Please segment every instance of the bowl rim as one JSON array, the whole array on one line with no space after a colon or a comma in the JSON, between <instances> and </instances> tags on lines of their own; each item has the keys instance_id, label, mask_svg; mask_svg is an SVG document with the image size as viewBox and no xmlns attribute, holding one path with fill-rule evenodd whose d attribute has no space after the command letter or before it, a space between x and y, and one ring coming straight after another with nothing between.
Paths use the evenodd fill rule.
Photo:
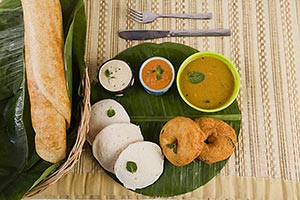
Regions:
<instances>
[{"instance_id":1,"label":"bowl rim","mask_svg":"<svg viewBox=\"0 0 300 200\"><path fill-rule=\"evenodd\" d=\"M177 89L182 99L191 107L199 111L206 112L217 112L223 110L228 107L234 102L238 95L240 88L240 76L238 71L234 64L230 59L223 55L222 54L211 51L201 51L203 52L198 52L191 55L184 60L181 64L178 70L176 80ZM183 94L180 87L180 79L182 72L189 63L197 59L202 56L215 58L223 62L228 68L231 72L234 80L234 89L231 96L230 97L225 103L218 107L209 109L204 108L200 108L194 105L187 100Z\"/></svg>"},{"instance_id":2,"label":"bowl rim","mask_svg":"<svg viewBox=\"0 0 300 200\"><path fill-rule=\"evenodd\" d=\"M172 86L175 79L175 70L174 66L168 59L161 56L154 56L145 60L142 64L139 70L139 78L140 82L144 88L148 91L152 93L163 93L167 91ZM155 59L159 59L164 61L168 64L171 69L173 75L171 80L169 84L165 87L163 89L157 90L149 88L144 82L142 76L142 71L146 64Z\"/></svg>"}]
</instances>

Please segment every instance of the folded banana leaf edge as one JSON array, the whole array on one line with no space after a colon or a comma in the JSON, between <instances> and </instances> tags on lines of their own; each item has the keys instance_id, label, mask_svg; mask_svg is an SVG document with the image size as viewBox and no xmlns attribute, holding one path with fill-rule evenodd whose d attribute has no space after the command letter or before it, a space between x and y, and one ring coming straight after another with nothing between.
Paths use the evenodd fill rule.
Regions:
<instances>
[{"instance_id":1,"label":"folded banana leaf edge","mask_svg":"<svg viewBox=\"0 0 300 200\"><path fill-rule=\"evenodd\" d=\"M107 91L96 81L92 82L91 99L92 104L102 99L111 98L120 102L129 114L132 123L139 125L145 140L154 142L159 144L159 134L162 127L167 121L177 116L184 116L193 119L203 116L210 116L224 120L234 128L237 135L240 131L241 115L237 101L234 101L229 107L222 111L214 113L203 113L189 107L181 98L177 90L175 82L168 92L160 96L154 96L146 93L139 81L138 75L139 69L143 62L148 58L155 56L159 56L167 58L174 66L176 73L182 62L189 56L199 51L183 44L166 42L161 44L149 43L144 43L137 45L122 52L113 58L122 60L128 63L132 70L135 81L133 86L125 91L124 96L117 96ZM183 194L194 190L205 184L217 175L226 164L228 159L209 165L197 159L187 166L179 167L173 165L165 158L164 171L161 177L153 184L143 189L138 189L134 192L150 196L161 197L168 197ZM106 171L114 180L121 184L118 180L115 175Z\"/></svg>"},{"instance_id":2,"label":"folded banana leaf edge","mask_svg":"<svg viewBox=\"0 0 300 200\"><path fill-rule=\"evenodd\" d=\"M63 162L52 164L42 160L35 152L34 141L34 134L30 119L30 106L26 82L24 58L24 33L22 9L20 0L2 0L0 3L0 113L0 199L14 200L22 198L26 192L36 185L59 167ZM85 37L86 33L85 8L83 0L61 0L65 41L64 53L65 65L65 74L69 96L72 101L72 122L67 134L68 153L70 151L75 141L80 118L80 113L79 102L83 99L81 82L84 76L85 67L84 62Z\"/></svg>"}]
</instances>

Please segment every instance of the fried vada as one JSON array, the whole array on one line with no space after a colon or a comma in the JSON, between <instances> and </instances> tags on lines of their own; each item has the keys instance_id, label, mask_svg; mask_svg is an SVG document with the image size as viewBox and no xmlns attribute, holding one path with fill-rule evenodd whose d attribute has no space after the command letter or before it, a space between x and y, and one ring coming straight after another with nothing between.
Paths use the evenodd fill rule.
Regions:
<instances>
[{"instance_id":1,"label":"fried vada","mask_svg":"<svg viewBox=\"0 0 300 200\"><path fill-rule=\"evenodd\" d=\"M205 163L210 164L224 160L231 156L235 149L235 145L237 142L237 137L234 129L230 125L223 121L212 117L202 117L195 120L199 127L205 135L204 146L198 158ZM201 143L202 139L200 142Z\"/></svg>"},{"instance_id":2,"label":"fried vada","mask_svg":"<svg viewBox=\"0 0 300 200\"><path fill-rule=\"evenodd\" d=\"M165 156L171 163L177 166L182 166L186 165L190 163L199 156L204 145L204 134L196 123L192 119L184 117L175 117L167 122L163 127L160 133L160 145Z\"/></svg>"}]
</instances>

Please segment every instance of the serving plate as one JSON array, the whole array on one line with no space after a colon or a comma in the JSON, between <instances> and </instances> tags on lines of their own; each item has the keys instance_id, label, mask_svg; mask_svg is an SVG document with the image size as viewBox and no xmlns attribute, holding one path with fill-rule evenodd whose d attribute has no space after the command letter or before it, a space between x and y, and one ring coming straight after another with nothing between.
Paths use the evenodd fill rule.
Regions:
<instances>
[{"instance_id":1,"label":"serving plate","mask_svg":"<svg viewBox=\"0 0 300 200\"><path fill-rule=\"evenodd\" d=\"M193 109L186 104L181 98L174 83L168 92L161 96L154 96L147 93L143 88L138 79L138 74L141 64L148 58L155 56L161 56L166 58L171 61L177 71L181 63L189 56L197 52L197 50L188 46L176 43L164 43L160 44L150 43L144 43L128 49L122 52L114 58L123 60L131 66L135 81L134 85L122 96L116 96L102 88L98 82L94 81L91 88L91 104L102 99L111 98L120 102L130 115L131 122L140 126L145 140L154 142L159 144L159 134L162 127L165 122L177 116L184 116L194 119L201 116L212 116L223 120L233 127L238 135L240 131L241 114L236 100L227 109L214 113L204 113ZM198 160L196 160L187 166L179 167L173 165L165 159L164 172L157 182L152 185L142 189L135 190L135 192L146 195L151 196L167 197L186 193L192 191L205 184L218 174L228 161L228 159L211 165L206 164ZM114 180L120 183L114 174L107 172Z\"/></svg>"}]
</instances>

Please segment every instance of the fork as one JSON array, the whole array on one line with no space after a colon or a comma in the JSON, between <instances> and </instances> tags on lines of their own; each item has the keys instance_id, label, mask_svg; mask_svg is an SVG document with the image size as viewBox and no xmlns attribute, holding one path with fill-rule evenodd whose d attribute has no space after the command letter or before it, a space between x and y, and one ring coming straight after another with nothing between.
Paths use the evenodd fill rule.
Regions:
<instances>
[{"instance_id":1,"label":"fork","mask_svg":"<svg viewBox=\"0 0 300 200\"><path fill-rule=\"evenodd\" d=\"M156 14L149 12L143 12L135 10L131 8L128 8L128 15L134 20L140 23L148 23L152 22L157 18L179 18L198 19L211 19L212 17L212 13L204 13L186 14Z\"/></svg>"}]
</instances>

